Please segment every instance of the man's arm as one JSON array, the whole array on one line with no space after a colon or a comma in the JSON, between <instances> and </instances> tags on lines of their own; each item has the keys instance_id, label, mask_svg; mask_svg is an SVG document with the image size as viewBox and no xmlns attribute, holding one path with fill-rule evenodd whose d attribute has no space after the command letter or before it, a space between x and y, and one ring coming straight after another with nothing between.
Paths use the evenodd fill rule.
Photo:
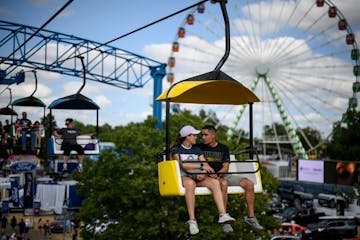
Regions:
<instances>
[{"instance_id":1,"label":"man's arm","mask_svg":"<svg viewBox=\"0 0 360 240\"><path fill-rule=\"evenodd\" d=\"M224 162L222 163L222 167L217 173L219 178L220 177L224 177L225 174L221 174L223 173L227 173L229 169L229 162Z\"/></svg>"},{"instance_id":2,"label":"man's arm","mask_svg":"<svg viewBox=\"0 0 360 240\"><path fill-rule=\"evenodd\" d=\"M229 148L225 145L223 145L223 147L222 152L223 150L222 159L222 168L217 172L219 177L224 177L224 174L220 174L223 173L227 173L229 170L229 165L230 157Z\"/></svg>"},{"instance_id":3,"label":"man's arm","mask_svg":"<svg viewBox=\"0 0 360 240\"><path fill-rule=\"evenodd\" d=\"M56 131L58 130L54 130L53 133L54 136L58 138L61 138L63 136Z\"/></svg>"}]
</instances>

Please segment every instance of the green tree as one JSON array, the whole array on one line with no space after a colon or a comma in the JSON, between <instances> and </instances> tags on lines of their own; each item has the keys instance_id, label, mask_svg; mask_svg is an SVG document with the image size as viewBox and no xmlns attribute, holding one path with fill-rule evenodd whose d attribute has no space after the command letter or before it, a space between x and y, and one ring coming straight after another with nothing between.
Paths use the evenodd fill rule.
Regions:
<instances>
[{"instance_id":1,"label":"green tree","mask_svg":"<svg viewBox=\"0 0 360 240\"><path fill-rule=\"evenodd\" d=\"M91 133L95 134L96 132L96 126L94 125L90 125L92 124L85 125L77 120L75 118L73 121L73 127L79 129L81 134L91 134Z\"/></svg>"},{"instance_id":2,"label":"green tree","mask_svg":"<svg viewBox=\"0 0 360 240\"><path fill-rule=\"evenodd\" d=\"M265 125L264 128L264 135L267 136L273 136L277 135L280 136L287 135L287 133L284 125L275 122L272 126L268 125Z\"/></svg>"},{"instance_id":3,"label":"green tree","mask_svg":"<svg viewBox=\"0 0 360 240\"><path fill-rule=\"evenodd\" d=\"M53 115L50 115L49 113L45 116L45 120L44 118L41 118L41 124L44 126L46 138L48 138L52 136L52 131L53 131L57 128L57 124L55 120Z\"/></svg>"},{"instance_id":4,"label":"green tree","mask_svg":"<svg viewBox=\"0 0 360 240\"><path fill-rule=\"evenodd\" d=\"M327 152L330 158L333 159L343 160L360 161L360 112L353 110L349 110L346 114L346 123L336 122L334 125L332 138L330 142L327 147Z\"/></svg>"},{"instance_id":5,"label":"green tree","mask_svg":"<svg viewBox=\"0 0 360 240\"><path fill-rule=\"evenodd\" d=\"M311 144L311 146L315 146L321 142L322 142L322 138L320 132L317 130L310 127L305 127L307 128L298 128L297 127L296 132L299 137L301 142L305 149L309 149ZM306 136L307 140L305 140L305 138ZM310 146L308 143L309 140ZM305 137L303 136L305 135Z\"/></svg>"}]
</instances>

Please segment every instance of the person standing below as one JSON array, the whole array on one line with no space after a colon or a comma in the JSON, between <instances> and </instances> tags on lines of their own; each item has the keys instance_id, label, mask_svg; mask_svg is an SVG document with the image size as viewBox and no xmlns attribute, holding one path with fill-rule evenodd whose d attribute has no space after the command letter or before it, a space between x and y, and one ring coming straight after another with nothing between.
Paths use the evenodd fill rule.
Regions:
<instances>
[{"instance_id":1,"label":"person standing below","mask_svg":"<svg viewBox=\"0 0 360 240\"><path fill-rule=\"evenodd\" d=\"M20 238L23 238L24 236L26 225L23 219L22 218L18 225L19 229L19 234Z\"/></svg>"},{"instance_id":2,"label":"person standing below","mask_svg":"<svg viewBox=\"0 0 360 240\"><path fill-rule=\"evenodd\" d=\"M43 226L42 220L43 219L39 218L37 225L39 232L41 233Z\"/></svg>"},{"instance_id":3,"label":"person standing below","mask_svg":"<svg viewBox=\"0 0 360 240\"><path fill-rule=\"evenodd\" d=\"M212 191L214 200L216 204L219 214L218 224L232 223L236 220L226 212L219 182L215 178L208 177L206 173L211 173L215 171L207 164L203 155L199 147L193 146L196 142L196 138L200 131L191 126L187 125L182 128L179 133L172 148L172 155L173 159L178 161L181 168L181 175L182 183L185 189L185 199L188 211L189 219L186 224L189 224L190 235L198 234L199 230L195 216L195 190L196 186L207 187ZM199 174L188 174L191 172L199 172Z\"/></svg>"},{"instance_id":4,"label":"person standing below","mask_svg":"<svg viewBox=\"0 0 360 240\"><path fill-rule=\"evenodd\" d=\"M78 231L77 233L77 228L74 226L73 225L71 232L72 230L71 234L72 236L72 240L76 240L77 239Z\"/></svg>"},{"instance_id":5,"label":"person standing below","mask_svg":"<svg viewBox=\"0 0 360 240\"><path fill-rule=\"evenodd\" d=\"M84 150L82 146L77 143L77 139L76 138L80 135L80 131L77 129L73 128L72 121L73 123L73 119L69 118L68 117L65 121L66 128L63 128L53 132L54 137L62 138L62 142L61 149L62 150L64 151L63 156L63 172L67 172L67 164L70 154L71 151L73 150L77 152L77 156L79 164L78 165L78 171L82 173L83 165L83 158Z\"/></svg>"},{"instance_id":6,"label":"person standing below","mask_svg":"<svg viewBox=\"0 0 360 240\"><path fill-rule=\"evenodd\" d=\"M6 232L7 224L8 220L5 214L2 218L1 222L2 234L5 234Z\"/></svg>"},{"instance_id":7,"label":"person standing below","mask_svg":"<svg viewBox=\"0 0 360 240\"><path fill-rule=\"evenodd\" d=\"M51 235L50 225L49 220L46 220L45 224L44 225L44 234L46 237Z\"/></svg>"},{"instance_id":8,"label":"person standing below","mask_svg":"<svg viewBox=\"0 0 360 240\"><path fill-rule=\"evenodd\" d=\"M20 123L22 127L21 132L21 138L22 150L25 151L26 149L26 140L27 134L30 134L31 142L31 150L34 151L35 149L35 134L32 129L32 122L27 118L27 114L26 112L22 112L22 119L20 119Z\"/></svg>"},{"instance_id":9,"label":"person standing below","mask_svg":"<svg viewBox=\"0 0 360 240\"><path fill-rule=\"evenodd\" d=\"M221 173L227 173L229 169L229 163L230 159L229 148L225 145L217 142L216 137L216 129L213 125L208 125L203 127L201 131L202 137L202 144L199 145L208 163L214 170L216 174L210 175L210 176L219 180L222 192L224 202L225 210L227 206L227 191L228 183L226 177L225 179L226 174ZM239 179L239 184L245 191L245 200L247 205L248 215L244 217L244 221L251 229L259 231L264 229L258 222L254 214L254 200L255 202L254 183L250 179L246 178ZM224 232L233 232L231 225L225 223L222 227Z\"/></svg>"},{"instance_id":10,"label":"person standing below","mask_svg":"<svg viewBox=\"0 0 360 240\"><path fill-rule=\"evenodd\" d=\"M17 225L17 221L14 215L11 220L10 224L13 230L15 230L15 228Z\"/></svg>"}]
</instances>

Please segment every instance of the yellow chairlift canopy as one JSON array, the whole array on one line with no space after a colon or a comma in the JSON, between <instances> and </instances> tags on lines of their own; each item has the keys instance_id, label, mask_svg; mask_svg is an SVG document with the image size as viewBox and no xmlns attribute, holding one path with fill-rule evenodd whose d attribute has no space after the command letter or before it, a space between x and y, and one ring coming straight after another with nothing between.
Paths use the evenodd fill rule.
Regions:
<instances>
[{"instance_id":1,"label":"yellow chairlift canopy","mask_svg":"<svg viewBox=\"0 0 360 240\"><path fill-rule=\"evenodd\" d=\"M157 101L164 101L168 98L170 102L190 103L207 104L226 104L235 105L246 104L260 101L258 97L250 90L234 79L222 72L215 72L213 71L178 82L162 93L157 99Z\"/></svg>"}]
</instances>

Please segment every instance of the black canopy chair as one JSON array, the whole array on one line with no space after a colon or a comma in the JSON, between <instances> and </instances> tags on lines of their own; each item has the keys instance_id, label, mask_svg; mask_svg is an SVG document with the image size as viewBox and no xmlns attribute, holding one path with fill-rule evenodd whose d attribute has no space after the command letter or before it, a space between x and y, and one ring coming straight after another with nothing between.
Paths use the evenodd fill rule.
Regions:
<instances>
[{"instance_id":1,"label":"black canopy chair","mask_svg":"<svg viewBox=\"0 0 360 240\"><path fill-rule=\"evenodd\" d=\"M67 110L65 109L72 110L96 110L96 134L98 137L98 126L99 110L100 108L94 101L78 92L78 93L61 98L58 99L54 101L50 104L48 108L50 109L50 117L51 119L53 109L58 109Z\"/></svg>"},{"instance_id":2,"label":"black canopy chair","mask_svg":"<svg viewBox=\"0 0 360 240\"><path fill-rule=\"evenodd\" d=\"M6 107L0 108L0 115L7 115L11 116L16 115L16 116L18 115L16 111L15 111L11 108L9 107L12 101L12 93L10 88L7 88L4 90L8 89L10 93L10 101L8 105Z\"/></svg>"},{"instance_id":3,"label":"black canopy chair","mask_svg":"<svg viewBox=\"0 0 360 240\"><path fill-rule=\"evenodd\" d=\"M99 142L98 138L99 132L99 110L100 108L94 101L80 93L85 85L86 81L85 68L84 64L83 57L80 57L83 68L83 83L81 87L76 94L71 95L54 100L49 106L50 112L50 119L52 119L52 109L67 110L96 110L96 146L94 151L89 151L87 152L85 147L85 154L98 154L99 148L98 144ZM58 151L60 143L56 142L57 140L53 138L49 138L49 154L52 155L60 154L61 151ZM50 132L53 132L52 126L50 124Z\"/></svg>"},{"instance_id":4,"label":"black canopy chair","mask_svg":"<svg viewBox=\"0 0 360 240\"><path fill-rule=\"evenodd\" d=\"M16 116L18 115L17 112L7 106L6 107L0 108L0 115L7 115L11 116L16 115Z\"/></svg>"},{"instance_id":5,"label":"black canopy chair","mask_svg":"<svg viewBox=\"0 0 360 240\"><path fill-rule=\"evenodd\" d=\"M14 106L34 107L42 107L43 109L43 118L45 121L45 110L46 106L44 102L38 98L34 96L34 95L37 90L37 78L36 71L33 71L35 78L35 89L32 94L28 97L18 99L13 101L11 105Z\"/></svg>"}]
</instances>

